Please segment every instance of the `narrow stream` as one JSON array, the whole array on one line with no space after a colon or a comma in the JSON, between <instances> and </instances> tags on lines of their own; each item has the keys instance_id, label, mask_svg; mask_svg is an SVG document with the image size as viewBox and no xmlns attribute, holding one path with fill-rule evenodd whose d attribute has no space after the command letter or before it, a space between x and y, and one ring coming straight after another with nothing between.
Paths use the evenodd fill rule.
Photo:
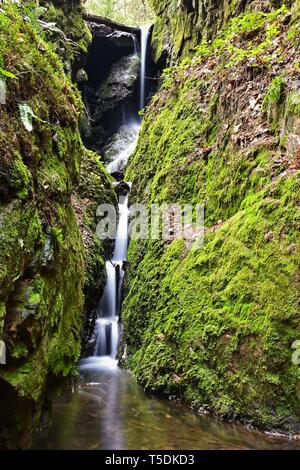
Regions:
<instances>
[{"instance_id":1,"label":"narrow stream","mask_svg":"<svg viewBox=\"0 0 300 470\"><path fill-rule=\"evenodd\" d=\"M201 417L186 407L163 398L148 394L136 382L130 374L119 369L116 360L119 337L119 317L121 305L122 284L124 275L123 262L127 259L128 239L128 223L129 213L128 194L119 202L119 220L114 255L106 264L107 282L102 298L99 303L94 355L81 360L79 365L80 381L75 390L68 390L53 403L52 416L50 426L35 433L33 440L33 449L145 450L182 450L255 449L300 449L300 443L283 437L265 434L237 425L223 423L209 417ZM136 120L123 125L119 133L123 135L117 143L113 159L110 158L107 168L111 174L124 166L136 144L139 128ZM142 28L141 41L141 72L140 99L141 109L145 104L145 90L147 47L149 38L149 28ZM124 147L124 131L126 136Z\"/></svg>"}]
</instances>

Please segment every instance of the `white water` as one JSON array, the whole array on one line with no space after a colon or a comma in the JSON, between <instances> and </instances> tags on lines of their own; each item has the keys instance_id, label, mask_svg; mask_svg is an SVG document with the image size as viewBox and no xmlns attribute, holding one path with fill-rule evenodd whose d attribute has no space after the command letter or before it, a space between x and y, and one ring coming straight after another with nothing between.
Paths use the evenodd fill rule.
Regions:
<instances>
[{"instance_id":1,"label":"white water","mask_svg":"<svg viewBox=\"0 0 300 470\"><path fill-rule=\"evenodd\" d=\"M129 215L128 200L128 195L120 198L119 209L119 220L116 238L115 250L113 260L114 263L121 263L127 259L128 243L128 219Z\"/></svg>"},{"instance_id":2,"label":"white water","mask_svg":"<svg viewBox=\"0 0 300 470\"><path fill-rule=\"evenodd\" d=\"M87 358L82 360L80 366L81 370L97 367L111 369L117 368L117 357L119 337L119 318L122 300L122 289L125 272L124 271L124 263L127 259L128 245L128 222L129 216L128 199L128 195L120 198L119 205L119 218L116 237L114 253L112 259L106 262L106 272L107 278L103 295L99 303L95 330L96 336L96 340L93 357ZM107 172L112 173L123 170L129 157L136 147L140 125L135 121L128 122L124 122L119 131L114 137L109 149L107 153L110 158L110 162L107 166ZM145 105L147 60L147 52L150 33L148 25L141 27L141 62L140 107L144 108ZM135 42L135 53L137 53L138 44Z\"/></svg>"},{"instance_id":3,"label":"white water","mask_svg":"<svg viewBox=\"0 0 300 470\"><path fill-rule=\"evenodd\" d=\"M136 35L133 35L134 49L134 55L136 55L137 56L139 52L139 46L138 41Z\"/></svg>"},{"instance_id":4,"label":"white water","mask_svg":"<svg viewBox=\"0 0 300 470\"><path fill-rule=\"evenodd\" d=\"M137 142L140 126L135 120L129 123L124 125L120 128L118 133L113 136L113 143L109 147L107 154L105 152L105 157L109 159L112 154L113 159L107 166L107 171L111 174L119 171L123 172L128 160L128 159L135 149Z\"/></svg>"},{"instance_id":5,"label":"white water","mask_svg":"<svg viewBox=\"0 0 300 470\"><path fill-rule=\"evenodd\" d=\"M140 109L143 109L145 106L146 86L147 56L147 54L148 46L150 34L150 30L149 26L145 25L140 27L141 33L141 66L140 89Z\"/></svg>"},{"instance_id":6,"label":"white water","mask_svg":"<svg viewBox=\"0 0 300 470\"><path fill-rule=\"evenodd\" d=\"M100 358L102 364L106 362L110 365L118 365L116 360L119 338L119 326L118 322L122 296L122 285L124 277L123 262L127 260L128 242L128 219L129 215L128 202L128 195L120 198L119 209L119 219L116 238L114 254L111 260L107 261L106 268L107 279L103 295L100 301L98 311L98 318L96 322L96 343L94 351L94 358ZM83 367L87 367L87 362L84 360Z\"/></svg>"}]
</instances>

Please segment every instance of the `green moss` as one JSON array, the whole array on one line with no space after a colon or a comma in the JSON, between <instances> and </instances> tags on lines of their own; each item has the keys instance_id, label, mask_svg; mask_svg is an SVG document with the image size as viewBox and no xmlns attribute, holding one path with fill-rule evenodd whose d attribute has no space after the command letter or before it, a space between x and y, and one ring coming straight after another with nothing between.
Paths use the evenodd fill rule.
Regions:
<instances>
[{"instance_id":1,"label":"green moss","mask_svg":"<svg viewBox=\"0 0 300 470\"><path fill-rule=\"evenodd\" d=\"M283 92L285 84L285 81L283 77L278 76L273 79L266 96L265 99L266 104L272 105L280 103L280 101L282 101L283 96Z\"/></svg>"},{"instance_id":2,"label":"green moss","mask_svg":"<svg viewBox=\"0 0 300 470\"><path fill-rule=\"evenodd\" d=\"M299 196L300 184L299 171L290 166L291 153L295 151L288 135L298 134L298 119L297 96L287 90L288 79L294 78L293 63L283 55L284 49L296 45L287 38L283 19L286 9L268 13L249 13L232 21L213 43L203 42L194 56L186 58L179 67L172 67L166 72L167 80L152 101L145 115L137 148L129 161L126 179L132 182L131 202L201 204L205 206L205 242L203 248L192 251L182 239L168 243L152 240L131 242L129 252L130 270L127 285L127 294L122 314L124 339L128 354L127 364L141 383L148 388L179 396L197 408L206 409L226 418L239 418L265 428L280 427L286 430L299 430L299 402L298 389L300 369L291 362L291 346L299 329ZM279 144L279 135L287 135L285 148ZM279 69L277 62L278 56L282 62Z\"/></svg>"},{"instance_id":3,"label":"green moss","mask_svg":"<svg viewBox=\"0 0 300 470\"><path fill-rule=\"evenodd\" d=\"M16 346L13 350L11 354L13 355L11 356L17 359L25 357L28 355L28 349L26 345L22 342L21 342L16 345Z\"/></svg>"},{"instance_id":4,"label":"green moss","mask_svg":"<svg viewBox=\"0 0 300 470\"><path fill-rule=\"evenodd\" d=\"M11 71L17 78L7 78L6 104L1 106L0 127L2 149L0 183L0 223L1 227L0 248L0 334L6 337L10 355L14 358L1 368L0 376L18 391L19 395L39 402L44 392L48 375L65 376L72 372L80 354L84 299L83 294L85 271L83 258L84 250L78 222L73 209L71 198L79 179L81 162L84 152L78 130L78 121L82 108L80 95L64 72L62 63L35 17L35 6L31 3L19 4L8 2L2 5L0 13L0 68ZM28 132L20 121L18 103L26 102L40 119L33 122L33 132ZM101 189L104 195L107 188L112 191L111 181L101 166L101 175L105 183ZM81 18L79 23L81 38L86 31ZM54 15L58 12L50 9Z\"/></svg>"},{"instance_id":5,"label":"green moss","mask_svg":"<svg viewBox=\"0 0 300 470\"><path fill-rule=\"evenodd\" d=\"M17 196L21 199L26 199L28 195L31 182L31 175L28 169L24 164L20 156L18 156L12 168L11 173L11 179L10 179L12 187L17 191Z\"/></svg>"},{"instance_id":6,"label":"green moss","mask_svg":"<svg viewBox=\"0 0 300 470\"><path fill-rule=\"evenodd\" d=\"M209 41L204 39L194 48L192 55L188 55L183 58L176 67L172 67L165 70L164 75L165 79L173 75L178 81L185 76L191 66L202 64L204 60L209 58L213 61L218 58L218 67L225 73L225 71L246 62L249 67L255 68L263 66L270 67L272 62L280 63L286 58L285 53L285 42L282 35L285 30L285 26L282 22L288 10L284 5L277 10L266 13L259 11L243 14L233 19L221 30L216 35L214 39ZM165 82L165 87L172 83L172 79ZM275 40L279 43L278 47L274 47ZM256 41L252 41L252 35L257 37ZM289 38L290 42L295 43L295 39ZM278 78L274 85L278 85ZM274 87L271 92L275 92Z\"/></svg>"},{"instance_id":7,"label":"green moss","mask_svg":"<svg viewBox=\"0 0 300 470\"><path fill-rule=\"evenodd\" d=\"M267 113L269 122L272 124L272 128L273 132L277 131L280 124L280 118L282 114L282 106L285 100L284 93L286 82L285 77L279 75L273 79L268 89L263 101L262 107L263 111Z\"/></svg>"},{"instance_id":8,"label":"green moss","mask_svg":"<svg viewBox=\"0 0 300 470\"><path fill-rule=\"evenodd\" d=\"M232 64L241 59L252 49L252 54L260 54L278 33L278 26L275 22L279 15L284 16L287 12L286 1L280 0L273 5L274 9L268 12L262 11L256 6L251 8L251 0L226 0L220 5L210 0L203 4L197 4L190 8L184 1L179 4L174 0L162 3L155 0L151 0L158 18L154 27L152 43L156 60L159 61L168 54L174 60L189 56L196 46L197 50L201 41L210 42L219 36L215 44L216 48L221 47L225 51L229 42L238 36L249 38L267 27L265 40L261 43L259 48L251 48L251 42L247 52L232 42L231 47L231 58Z\"/></svg>"},{"instance_id":9,"label":"green moss","mask_svg":"<svg viewBox=\"0 0 300 470\"><path fill-rule=\"evenodd\" d=\"M62 245L64 241L64 238L62 229L56 228L57 227L52 227L51 230L51 234L53 238L54 242L55 242L59 245Z\"/></svg>"},{"instance_id":10,"label":"green moss","mask_svg":"<svg viewBox=\"0 0 300 470\"><path fill-rule=\"evenodd\" d=\"M45 6L47 9L42 16L43 20L50 23L55 23L56 25L62 32L61 34L51 32L51 29L47 33L48 37L53 40L55 49L61 57L67 71L70 72L70 65L74 70L79 67L87 53L92 40L92 35L83 18L83 11L80 2L75 3L71 2L62 2L54 5L55 2L47 2Z\"/></svg>"},{"instance_id":11,"label":"green moss","mask_svg":"<svg viewBox=\"0 0 300 470\"><path fill-rule=\"evenodd\" d=\"M30 295L29 300L29 305L35 307L40 304L41 299L40 294L36 292L32 292Z\"/></svg>"}]
</instances>

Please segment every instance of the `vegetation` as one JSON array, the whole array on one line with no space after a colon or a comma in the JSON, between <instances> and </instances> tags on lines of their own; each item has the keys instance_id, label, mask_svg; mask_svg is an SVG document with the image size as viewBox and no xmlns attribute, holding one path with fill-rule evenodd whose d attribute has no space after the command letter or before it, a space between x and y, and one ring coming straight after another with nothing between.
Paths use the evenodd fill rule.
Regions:
<instances>
[{"instance_id":1,"label":"vegetation","mask_svg":"<svg viewBox=\"0 0 300 470\"><path fill-rule=\"evenodd\" d=\"M237 0L194 2L187 0L150 0L157 16L152 39L154 58L158 64L168 64L163 73L161 86L145 111L138 145L128 164L125 179L132 182L131 201L148 205L161 203L200 204L205 207L205 242L202 248L194 249L184 240L131 240L125 299L122 314L123 328L122 361L146 388L180 398L201 412L210 412L230 420L238 419L264 428L300 433L300 367L291 360L299 343L300 267L300 136L299 45L300 11L298 0L264 2ZM84 314L95 310L98 295L105 282L105 247L95 234L97 205L105 202L117 206L112 177L107 174L99 156L83 147L78 127L83 108L81 95L72 80L85 65L92 37L82 18L82 3L89 12L131 25L153 22L153 12L146 2L106 0L30 1L0 2L0 79L1 93L0 134L0 337L7 347L7 363L0 367L0 391L9 390L19 399L26 399L37 419L50 381L73 374L81 351Z\"/></svg>"},{"instance_id":2,"label":"vegetation","mask_svg":"<svg viewBox=\"0 0 300 470\"><path fill-rule=\"evenodd\" d=\"M146 0L86 0L85 5L86 10L90 13L106 17L125 24L132 25L139 25L152 23L154 19L153 11Z\"/></svg>"},{"instance_id":3,"label":"vegetation","mask_svg":"<svg viewBox=\"0 0 300 470\"><path fill-rule=\"evenodd\" d=\"M299 323L299 153L297 131L299 94L292 85L299 80L298 60L299 45L295 35L287 33L300 27L284 6L271 12L251 11L232 19L209 41L205 39L189 54L185 51L179 65L165 70L165 79L161 91L155 96L146 112L137 149L129 162L126 177L132 184L132 200L149 204L169 201L182 203L199 203L205 206L205 244L201 250L190 250L183 240L131 242L129 258L131 265L123 314L124 339L127 345L128 358L127 363L141 383L148 388L181 397L201 411L207 410L230 419L238 418L270 429L276 427L299 431L299 396L300 368L291 362L293 342L298 339ZM161 8L161 18L169 14L169 4ZM154 35L154 44L161 48L163 38Z\"/></svg>"},{"instance_id":4,"label":"vegetation","mask_svg":"<svg viewBox=\"0 0 300 470\"><path fill-rule=\"evenodd\" d=\"M63 69L78 53L74 45L68 52L64 64L56 52L35 2L18 3L5 2L0 9L0 57L1 75L6 83L5 103L1 104L0 125L1 154L0 161L0 214L1 226L0 249L0 336L7 345L7 365L0 368L0 391L9 383L20 396L31 400L38 415L48 379L53 376L66 376L73 372L81 350L81 334L83 323L84 297L93 276L93 287L101 288L104 280L103 260L98 258L97 248L103 252L103 247L92 238L87 245L83 237L90 230L93 234L96 223L95 212L91 215L86 231L80 233L80 216L74 212L75 201L79 194L83 194L86 206L90 204L92 208L100 201L115 201L111 180L94 154L83 149L77 124L82 110L81 96ZM53 5L48 5L49 9L42 14L53 13ZM88 166L90 172L81 171L81 160L84 169ZM83 31L85 39L91 36ZM84 183L88 187L84 193Z\"/></svg>"}]
</instances>

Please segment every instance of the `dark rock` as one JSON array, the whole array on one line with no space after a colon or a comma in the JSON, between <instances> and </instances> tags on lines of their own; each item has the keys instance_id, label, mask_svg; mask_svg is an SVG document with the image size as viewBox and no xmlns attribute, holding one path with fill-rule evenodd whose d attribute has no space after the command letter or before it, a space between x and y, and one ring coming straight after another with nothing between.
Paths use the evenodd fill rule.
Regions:
<instances>
[{"instance_id":1,"label":"dark rock","mask_svg":"<svg viewBox=\"0 0 300 470\"><path fill-rule=\"evenodd\" d=\"M133 48L134 44L134 39L133 35L127 32L117 30L103 24L90 23L90 25L94 38L104 38L116 46L120 48Z\"/></svg>"},{"instance_id":2,"label":"dark rock","mask_svg":"<svg viewBox=\"0 0 300 470\"><path fill-rule=\"evenodd\" d=\"M80 118L79 127L81 136L84 144L90 148L92 147L92 130L91 121L86 110L85 109Z\"/></svg>"},{"instance_id":3,"label":"dark rock","mask_svg":"<svg viewBox=\"0 0 300 470\"><path fill-rule=\"evenodd\" d=\"M78 70L76 76L76 82L79 83L87 83L88 81L88 75L86 71L82 68Z\"/></svg>"},{"instance_id":4,"label":"dark rock","mask_svg":"<svg viewBox=\"0 0 300 470\"><path fill-rule=\"evenodd\" d=\"M97 92L98 100L98 106L96 114L96 119L103 115L105 111L110 110L131 97L134 93L138 78L140 63L138 59L135 55L131 55L122 58L116 63L112 67L108 77L102 84Z\"/></svg>"},{"instance_id":5,"label":"dark rock","mask_svg":"<svg viewBox=\"0 0 300 470\"><path fill-rule=\"evenodd\" d=\"M111 175L114 179L118 181L122 181L124 178L124 173L120 172L121 171L117 171L113 173L111 173Z\"/></svg>"},{"instance_id":6,"label":"dark rock","mask_svg":"<svg viewBox=\"0 0 300 470\"><path fill-rule=\"evenodd\" d=\"M119 181L121 182L117 182L115 186L115 190L118 196L126 196L130 190L130 189L129 185L125 182L123 181Z\"/></svg>"},{"instance_id":7,"label":"dark rock","mask_svg":"<svg viewBox=\"0 0 300 470\"><path fill-rule=\"evenodd\" d=\"M0 445L1 449L13 449L13 450L25 448L30 444L30 435L33 425L33 411L37 404L30 400L19 396L15 388L2 379L0 377L0 391L1 401L6 404L0 408Z\"/></svg>"}]
</instances>

